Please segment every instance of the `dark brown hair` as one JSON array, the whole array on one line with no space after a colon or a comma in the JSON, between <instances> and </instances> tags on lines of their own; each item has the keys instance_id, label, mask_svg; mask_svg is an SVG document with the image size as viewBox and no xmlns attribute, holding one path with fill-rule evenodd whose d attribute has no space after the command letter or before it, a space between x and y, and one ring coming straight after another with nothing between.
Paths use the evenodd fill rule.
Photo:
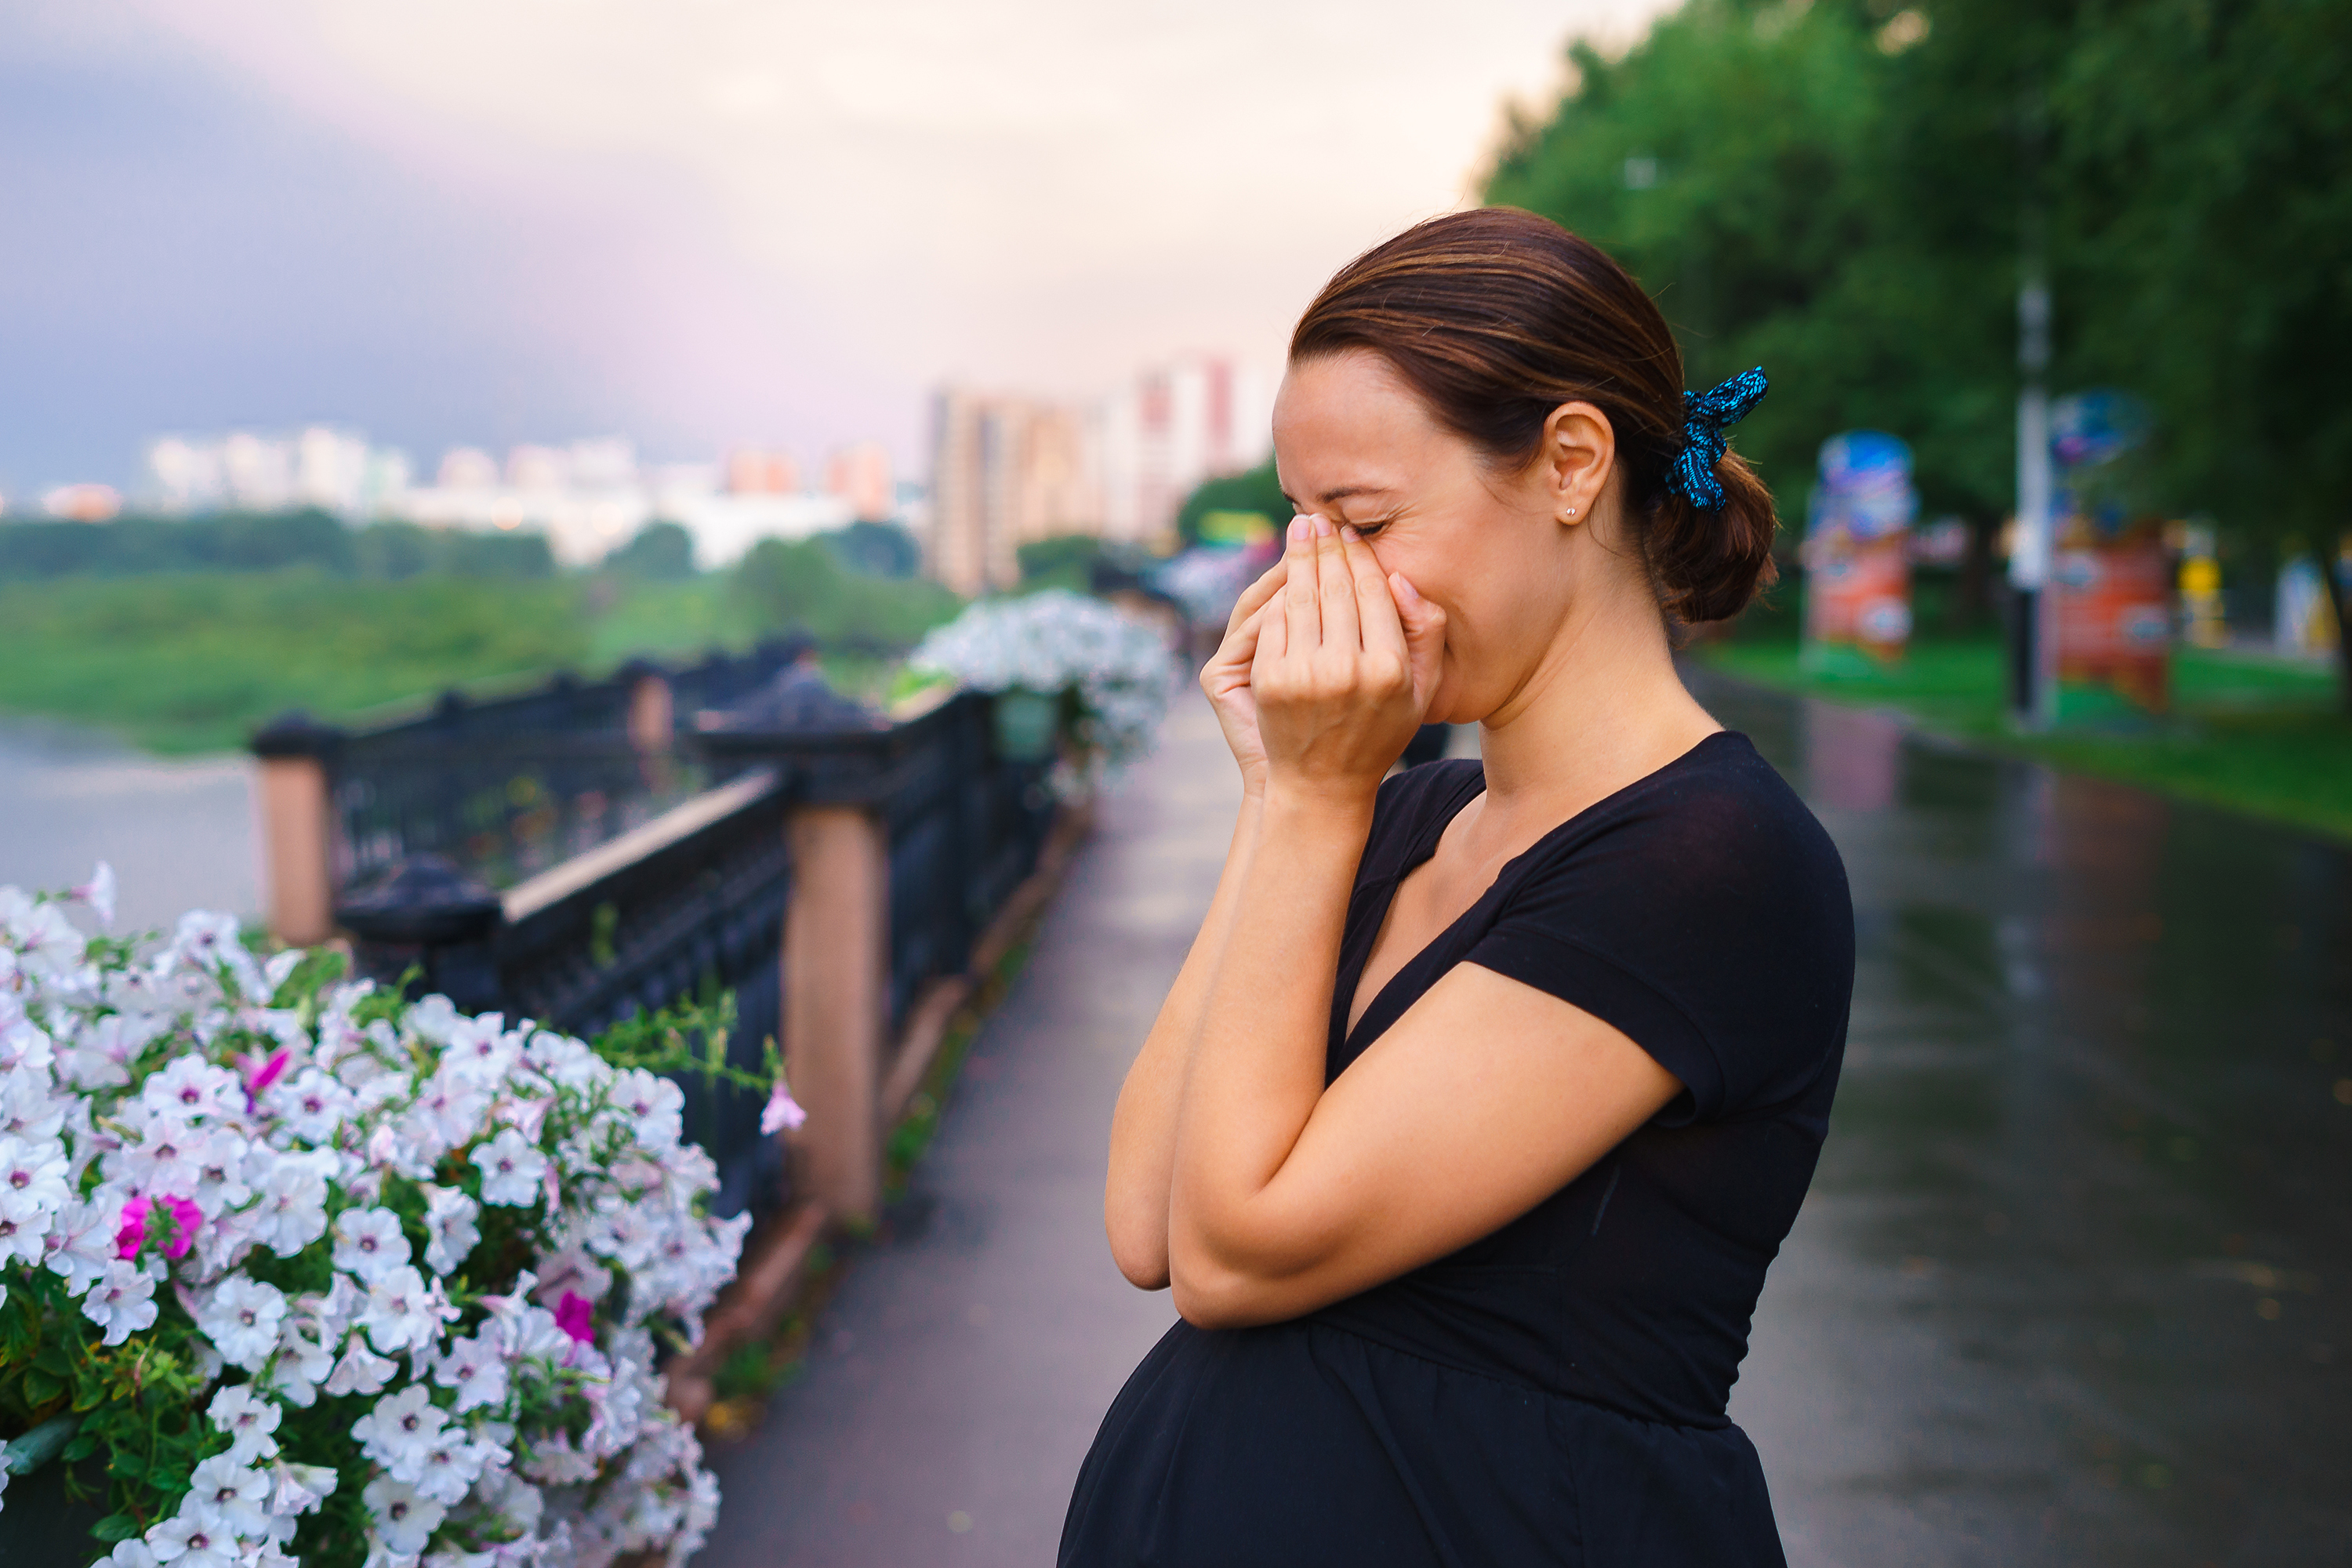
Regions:
<instances>
[{"instance_id":1,"label":"dark brown hair","mask_svg":"<svg viewBox=\"0 0 2352 1568\"><path fill-rule=\"evenodd\" d=\"M1735 616L1775 575L1769 551L1777 523L1770 494L1745 459L1728 452L1715 468L1726 502L1702 511L1665 482L1684 437L1683 356L1662 314L1632 277L1603 251L1547 219L1516 208L1482 208L1427 220L1358 258L1332 278L1298 321L1289 350L1294 363L1358 348L1372 351L1389 362L1444 425L1496 463L1519 468L1535 458L1547 417L1563 403L1586 402L1604 411L1613 427L1630 534L1670 616L1689 623Z\"/></svg>"}]
</instances>

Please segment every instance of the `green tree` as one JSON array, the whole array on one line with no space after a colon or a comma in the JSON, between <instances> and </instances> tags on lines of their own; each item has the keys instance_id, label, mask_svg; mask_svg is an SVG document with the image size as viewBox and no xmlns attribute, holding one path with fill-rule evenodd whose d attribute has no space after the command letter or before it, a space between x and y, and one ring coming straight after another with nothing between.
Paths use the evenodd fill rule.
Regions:
<instances>
[{"instance_id":1,"label":"green tree","mask_svg":"<svg viewBox=\"0 0 2352 1568\"><path fill-rule=\"evenodd\" d=\"M684 581L698 574L693 557L693 538L687 529L673 521L656 520L646 522L632 539L609 552L603 563L606 568L646 581Z\"/></svg>"},{"instance_id":2,"label":"green tree","mask_svg":"<svg viewBox=\"0 0 2352 1568\"><path fill-rule=\"evenodd\" d=\"M929 580L877 578L848 571L823 537L795 541L762 540L731 572L726 591L730 613L753 637L799 631L826 643L898 647L911 646L929 628L952 617L962 603L950 591Z\"/></svg>"},{"instance_id":3,"label":"green tree","mask_svg":"<svg viewBox=\"0 0 2352 1568\"><path fill-rule=\"evenodd\" d=\"M2347 626L2345 587L2334 562L2352 500L2352 400L2345 368L2352 363L2352 100L2338 74L2352 56L2352 8L2326 0L2117 0L2093 7L2053 85L2055 175L2078 206L2082 265L2102 286L2084 300L2084 353L2115 380L2146 395L2160 416L2153 462L2160 491L2174 509L2206 510L2262 547L2315 550L2342 627ZM2338 637L2345 700L2352 706L2352 635Z\"/></svg>"},{"instance_id":4,"label":"green tree","mask_svg":"<svg viewBox=\"0 0 2352 1568\"><path fill-rule=\"evenodd\" d=\"M1187 546L1200 542L1202 518L1213 511L1256 512L1266 517L1278 528L1288 521L1293 510L1283 494L1271 456L1265 462L1243 473L1210 478L1198 485L1181 506L1176 521L1178 536Z\"/></svg>"}]
</instances>

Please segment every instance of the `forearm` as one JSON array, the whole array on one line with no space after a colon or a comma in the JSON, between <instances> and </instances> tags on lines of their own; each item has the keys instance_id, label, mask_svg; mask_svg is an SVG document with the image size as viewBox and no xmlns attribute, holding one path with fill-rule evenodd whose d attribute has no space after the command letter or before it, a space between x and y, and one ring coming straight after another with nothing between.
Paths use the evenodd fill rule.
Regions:
<instances>
[{"instance_id":1,"label":"forearm","mask_svg":"<svg viewBox=\"0 0 2352 1568\"><path fill-rule=\"evenodd\" d=\"M1175 1129L1170 1249L1180 1294L1232 1268L1280 1271L1285 1260L1270 1255L1263 1238L1279 1231L1286 1253L1306 1243L1294 1226L1268 1226L1260 1215L1266 1194L1323 1093L1328 1020L1346 910L1371 816L1371 797L1285 795L1270 795L1256 847L1238 878L1231 928L1202 998L1199 1037L1185 1071Z\"/></svg>"},{"instance_id":2,"label":"forearm","mask_svg":"<svg viewBox=\"0 0 2352 1568\"><path fill-rule=\"evenodd\" d=\"M1195 940L1124 1083L1114 1114L1105 1205L1106 1227L1116 1261L1128 1279L1144 1289L1160 1289L1169 1282L1169 1213L1178 1114L1185 1071L1199 1034L1211 983L1232 931L1240 889L1262 825L1262 803L1255 791L1245 793L1219 883Z\"/></svg>"}]
</instances>

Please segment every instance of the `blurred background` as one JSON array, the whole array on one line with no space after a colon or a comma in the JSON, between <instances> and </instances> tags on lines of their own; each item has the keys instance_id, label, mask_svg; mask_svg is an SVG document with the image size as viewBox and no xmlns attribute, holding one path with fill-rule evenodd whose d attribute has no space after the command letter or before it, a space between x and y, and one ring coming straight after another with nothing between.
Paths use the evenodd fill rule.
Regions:
<instances>
[{"instance_id":1,"label":"blurred background","mask_svg":"<svg viewBox=\"0 0 2352 1568\"><path fill-rule=\"evenodd\" d=\"M1338 265L1417 219L1480 202L1528 206L1602 244L1643 281L1681 334L1695 389L1760 363L1773 389L1735 437L1780 499L1780 583L1736 623L1691 628L1691 679L1802 786L1845 850L1864 918L1854 1057L1822 1186L1769 1295L1738 1415L1759 1435L1800 1562L2352 1562L2344 1372L2352 1130L2352 5L2322 0L1487 0L1468 10L1381 0L803 4L789 0L16 0L0 39L0 883L62 887L111 858L134 927L198 904L264 912L252 734L295 709L265 752L366 742L428 771L482 742L442 719L576 709L638 738L645 670L669 670L660 701L810 679L868 719L910 698L909 651L976 603L1056 587L1118 600L1181 642L1217 623L1284 519L1266 426L1290 321ZM636 823L707 781L640 764L568 793L504 754L402 843L484 846L468 865L502 883ZM1115 842L1223 847L1192 817L1219 759L1179 711L1165 754L1105 819ZM804 1337L718 1391L739 1434L811 1342L855 1383L861 1348ZM711 1561L778 1561L814 1527L792 1501ZM980 1542L996 1517L940 1493L907 1515ZM1179 946L1199 878L1149 859ZM1139 1347L1118 1342L1079 1392L1096 1412ZM1054 1429L1045 1502L1084 1445ZM368 802L334 804L356 844Z\"/></svg>"}]
</instances>

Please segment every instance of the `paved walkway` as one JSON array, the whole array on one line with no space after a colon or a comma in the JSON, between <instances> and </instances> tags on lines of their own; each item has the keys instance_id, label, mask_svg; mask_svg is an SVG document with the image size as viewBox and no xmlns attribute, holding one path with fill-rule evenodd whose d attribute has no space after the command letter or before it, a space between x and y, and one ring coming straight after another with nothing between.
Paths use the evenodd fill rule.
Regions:
<instances>
[{"instance_id":1,"label":"paved walkway","mask_svg":"<svg viewBox=\"0 0 2352 1568\"><path fill-rule=\"evenodd\" d=\"M1050 1564L1076 1470L1104 1413L1130 1370L1174 1319L1167 1294L1138 1292L1117 1274L1101 1231L1108 1121L1120 1081L1186 952L1222 867L1239 784L1205 704L1186 697L1171 717L1160 752L1105 805L1100 831L1080 854L1024 970L969 1053L940 1130L884 1241L859 1253L824 1315L802 1378L774 1400L762 1430L713 1456L726 1492L719 1529L696 1568L928 1568L929 1564Z\"/></svg>"}]
</instances>

